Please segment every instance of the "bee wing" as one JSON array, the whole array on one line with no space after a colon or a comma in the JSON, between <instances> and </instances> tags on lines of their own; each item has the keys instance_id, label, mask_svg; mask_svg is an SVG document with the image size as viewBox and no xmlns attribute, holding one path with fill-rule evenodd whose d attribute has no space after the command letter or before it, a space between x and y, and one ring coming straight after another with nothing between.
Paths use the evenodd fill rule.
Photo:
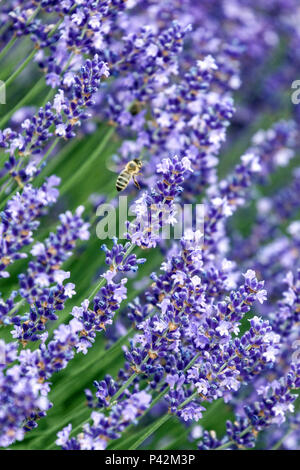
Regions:
<instances>
[{"instance_id":1,"label":"bee wing","mask_svg":"<svg viewBox=\"0 0 300 470\"><path fill-rule=\"evenodd\" d=\"M117 157L113 158L115 157L108 156L105 161L105 165L108 170L114 173L119 174L124 168L124 162L120 162L122 161Z\"/></svg>"}]
</instances>

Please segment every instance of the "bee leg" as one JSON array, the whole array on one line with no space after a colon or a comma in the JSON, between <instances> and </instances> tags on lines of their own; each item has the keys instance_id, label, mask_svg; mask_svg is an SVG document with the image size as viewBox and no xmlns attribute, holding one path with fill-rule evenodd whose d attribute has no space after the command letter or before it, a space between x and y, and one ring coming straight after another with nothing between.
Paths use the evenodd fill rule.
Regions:
<instances>
[{"instance_id":1,"label":"bee leg","mask_svg":"<svg viewBox=\"0 0 300 470\"><path fill-rule=\"evenodd\" d=\"M138 189L141 189L139 184L135 176L133 176L133 180L135 185Z\"/></svg>"}]
</instances>

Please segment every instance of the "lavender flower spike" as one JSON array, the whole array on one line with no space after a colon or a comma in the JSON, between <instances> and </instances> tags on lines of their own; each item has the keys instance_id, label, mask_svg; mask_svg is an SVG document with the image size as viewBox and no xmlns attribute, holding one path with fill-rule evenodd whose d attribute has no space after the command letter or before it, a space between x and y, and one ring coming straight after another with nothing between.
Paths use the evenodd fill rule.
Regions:
<instances>
[{"instance_id":1,"label":"lavender flower spike","mask_svg":"<svg viewBox=\"0 0 300 470\"><path fill-rule=\"evenodd\" d=\"M18 259L27 257L27 255L20 252L23 247L33 242L33 232L37 230L39 223L38 218L44 213L46 208L56 202L59 192L55 187L60 183L60 179L55 176L51 176L46 181L39 189L34 188L30 185L25 186L22 194L18 193L9 200L5 209L1 214L0 233L0 277L9 277L8 271L6 270L8 266Z\"/></svg>"}]
</instances>

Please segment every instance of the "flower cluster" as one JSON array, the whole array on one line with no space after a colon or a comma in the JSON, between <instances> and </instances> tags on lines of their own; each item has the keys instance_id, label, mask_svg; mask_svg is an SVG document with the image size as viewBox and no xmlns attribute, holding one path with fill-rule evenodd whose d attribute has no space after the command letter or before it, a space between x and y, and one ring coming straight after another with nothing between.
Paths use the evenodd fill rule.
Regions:
<instances>
[{"instance_id":1,"label":"flower cluster","mask_svg":"<svg viewBox=\"0 0 300 470\"><path fill-rule=\"evenodd\" d=\"M161 387L165 377L171 388L169 397L172 412L179 408L179 415L187 417L187 408L180 409L182 403L193 395L195 384L203 387L202 396L209 400L228 394L239 387L239 381L248 381L251 376L257 373L268 363L274 362L278 349L279 336L273 333L268 323L256 318L251 321L251 329L240 339L231 340L231 336L238 334L241 319L250 309L251 305L256 299L263 303L266 298L266 292L263 288L263 283L258 282L253 271L248 271L245 276L245 283L239 290L231 292L229 300L215 304L210 301L209 314L206 310L208 303L205 297L205 284L202 285L200 276L195 275L190 278L181 270L177 274L173 274L168 282L173 282L169 288L164 275L164 294L160 288L160 312L139 323L138 327L143 333L136 336L132 342L131 348L125 354L127 360L133 369L152 378L152 387ZM196 363L186 375L184 371L191 359L197 357ZM192 419L191 407L194 403L188 407ZM198 395L196 391L195 401Z\"/></svg>"},{"instance_id":2,"label":"flower cluster","mask_svg":"<svg viewBox=\"0 0 300 470\"><path fill-rule=\"evenodd\" d=\"M43 333L49 320L57 320L57 316L56 311L63 310L65 301L73 296L75 292L73 283L63 284L65 279L69 278L70 273L60 269L62 264L71 256L77 240L87 240L89 237L88 229L89 225L82 220L81 215L84 207L80 207L76 210L74 215L70 212L60 215L61 224L57 229L56 233L51 233L44 243L39 242L33 245L30 253L37 259L34 261L30 261L27 272L19 275L19 293L20 297L26 300L30 307L30 312L22 315L16 315L15 310L11 321L15 326L13 332L13 336L22 341L23 345L29 341L37 341Z\"/></svg>"},{"instance_id":3,"label":"flower cluster","mask_svg":"<svg viewBox=\"0 0 300 470\"><path fill-rule=\"evenodd\" d=\"M38 189L34 188L30 185L26 186L21 194L19 192L9 200L5 209L1 214L0 232L1 236L0 247L0 277L9 277L7 267L16 260L28 256L20 251L23 247L33 242L33 233L37 230L39 223L37 219L45 213L46 208L55 203L59 193L56 187L60 182L59 178L52 176Z\"/></svg>"},{"instance_id":4,"label":"flower cluster","mask_svg":"<svg viewBox=\"0 0 300 470\"><path fill-rule=\"evenodd\" d=\"M234 423L228 421L226 436L219 440L214 433L205 431L203 437L202 441L199 445L199 450L217 449L222 449L226 448L235 449L251 448L255 446L258 433L275 424L280 426L285 420L286 414L294 411L294 406L293 404L296 399L296 395L290 392L294 389L298 388L300 384L300 370L299 365L292 364L289 372L284 378L265 387L259 401L256 401L253 405L245 407L246 418L238 417Z\"/></svg>"},{"instance_id":5,"label":"flower cluster","mask_svg":"<svg viewBox=\"0 0 300 470\"><path fill-rule=\"evenodd\" d=\"M158 165L156 170L159 175L158 181L149 194L145 192L140 198L136 200L132 208L132 212L136 217L133 222L127 223L127 236L131 242L143 248L155 247L161 236L160 232L162 228L168 225L173 225L177 222L176 215L176 207L174 203L175 198L183 190L181 185L192 171L191 163L188 157L179 158L177 155L172 158L164 159L162 163Z\"/></svg>"},{"instance_id":6,"label":"flower cluster","mask_svg":"<svg viewBox=\"0 0 300 470\"><path fill-rule=\"evenodd\" d=\"M45 410L49 408L49 403L44 393L45 389L42 383L37 382L33 375L27 373L30 369L29 365L24 361L23 366L14 364L18 358L25 359L24 353L18 357L18 347L17 343L10 343L6 344L1 339L0 346L1 357L0 370L0 391L1 415L0 419L1 425L1 432L0 443L1 447L6 447L16 440L22 440L24 436L24 430L22 426L26 415L31 421L34 416L39 417L44 415ZM5 370L8 365L9 367Z\"/></svg>"},{"instance_id":7,"label":"flower cluster","mask_svg":"<svg viewBox=\"0 0 300 470\"><path fill-rule=\"evenodd\" d=\"M40 156L46 145L53 136L69 139L75 136L75 129L85 120L90 116L87 110L94 104L93 97L98 89L102 77L108 77L109 73L106 63L100 60L96 54L93 60L86 60L80 71L72 76L70 89L66 94L61 88L51 102L46 103L44 107L41 107L36 115L26 119L22 123L19 133L8 128L0 132L0 146L5 149L9 156L5 166L5 172L9 174L18 184L22 188L24 184L33 179L40 171L45 156L47 156L47 151L44 156Z\"/></svg>"},{"instance_id":8,"label":"flower cluster","mask_svg":"<svg viewBox=\"0 0 300 470\"><path fill-rule=\"evenodd\" d=\"M84 425L83 432L76 437L69 437L72 430L72 425L69 425L58 433L58 437L56 444L66 450L104 450L110 441L119 437L122 431L131 424L135 422L138 417L148 408L151 401L151 396L143 391L132 394L126 399L113 406L108 416L95 411L92 412L91 417L93 423Z\"/></svg>"}]
</instances>

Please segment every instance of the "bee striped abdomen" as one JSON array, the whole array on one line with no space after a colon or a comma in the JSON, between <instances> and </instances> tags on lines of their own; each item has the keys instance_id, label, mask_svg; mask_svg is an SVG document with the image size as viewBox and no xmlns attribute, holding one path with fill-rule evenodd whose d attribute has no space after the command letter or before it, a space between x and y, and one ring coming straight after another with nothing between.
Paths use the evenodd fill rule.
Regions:
<instances>
[{"instance_id":1,"label":"bee striped abdomen","mask_svg":"<svg viewBox=\"0 0 300 470\"><path fill-rule=\"evenodd\" d=\"M131 178L131 175L125 170L121 172L117 179L116 183L116 187L117 191L121 191L125 189L128 185Z\"/></svg>"}]
</instances>

